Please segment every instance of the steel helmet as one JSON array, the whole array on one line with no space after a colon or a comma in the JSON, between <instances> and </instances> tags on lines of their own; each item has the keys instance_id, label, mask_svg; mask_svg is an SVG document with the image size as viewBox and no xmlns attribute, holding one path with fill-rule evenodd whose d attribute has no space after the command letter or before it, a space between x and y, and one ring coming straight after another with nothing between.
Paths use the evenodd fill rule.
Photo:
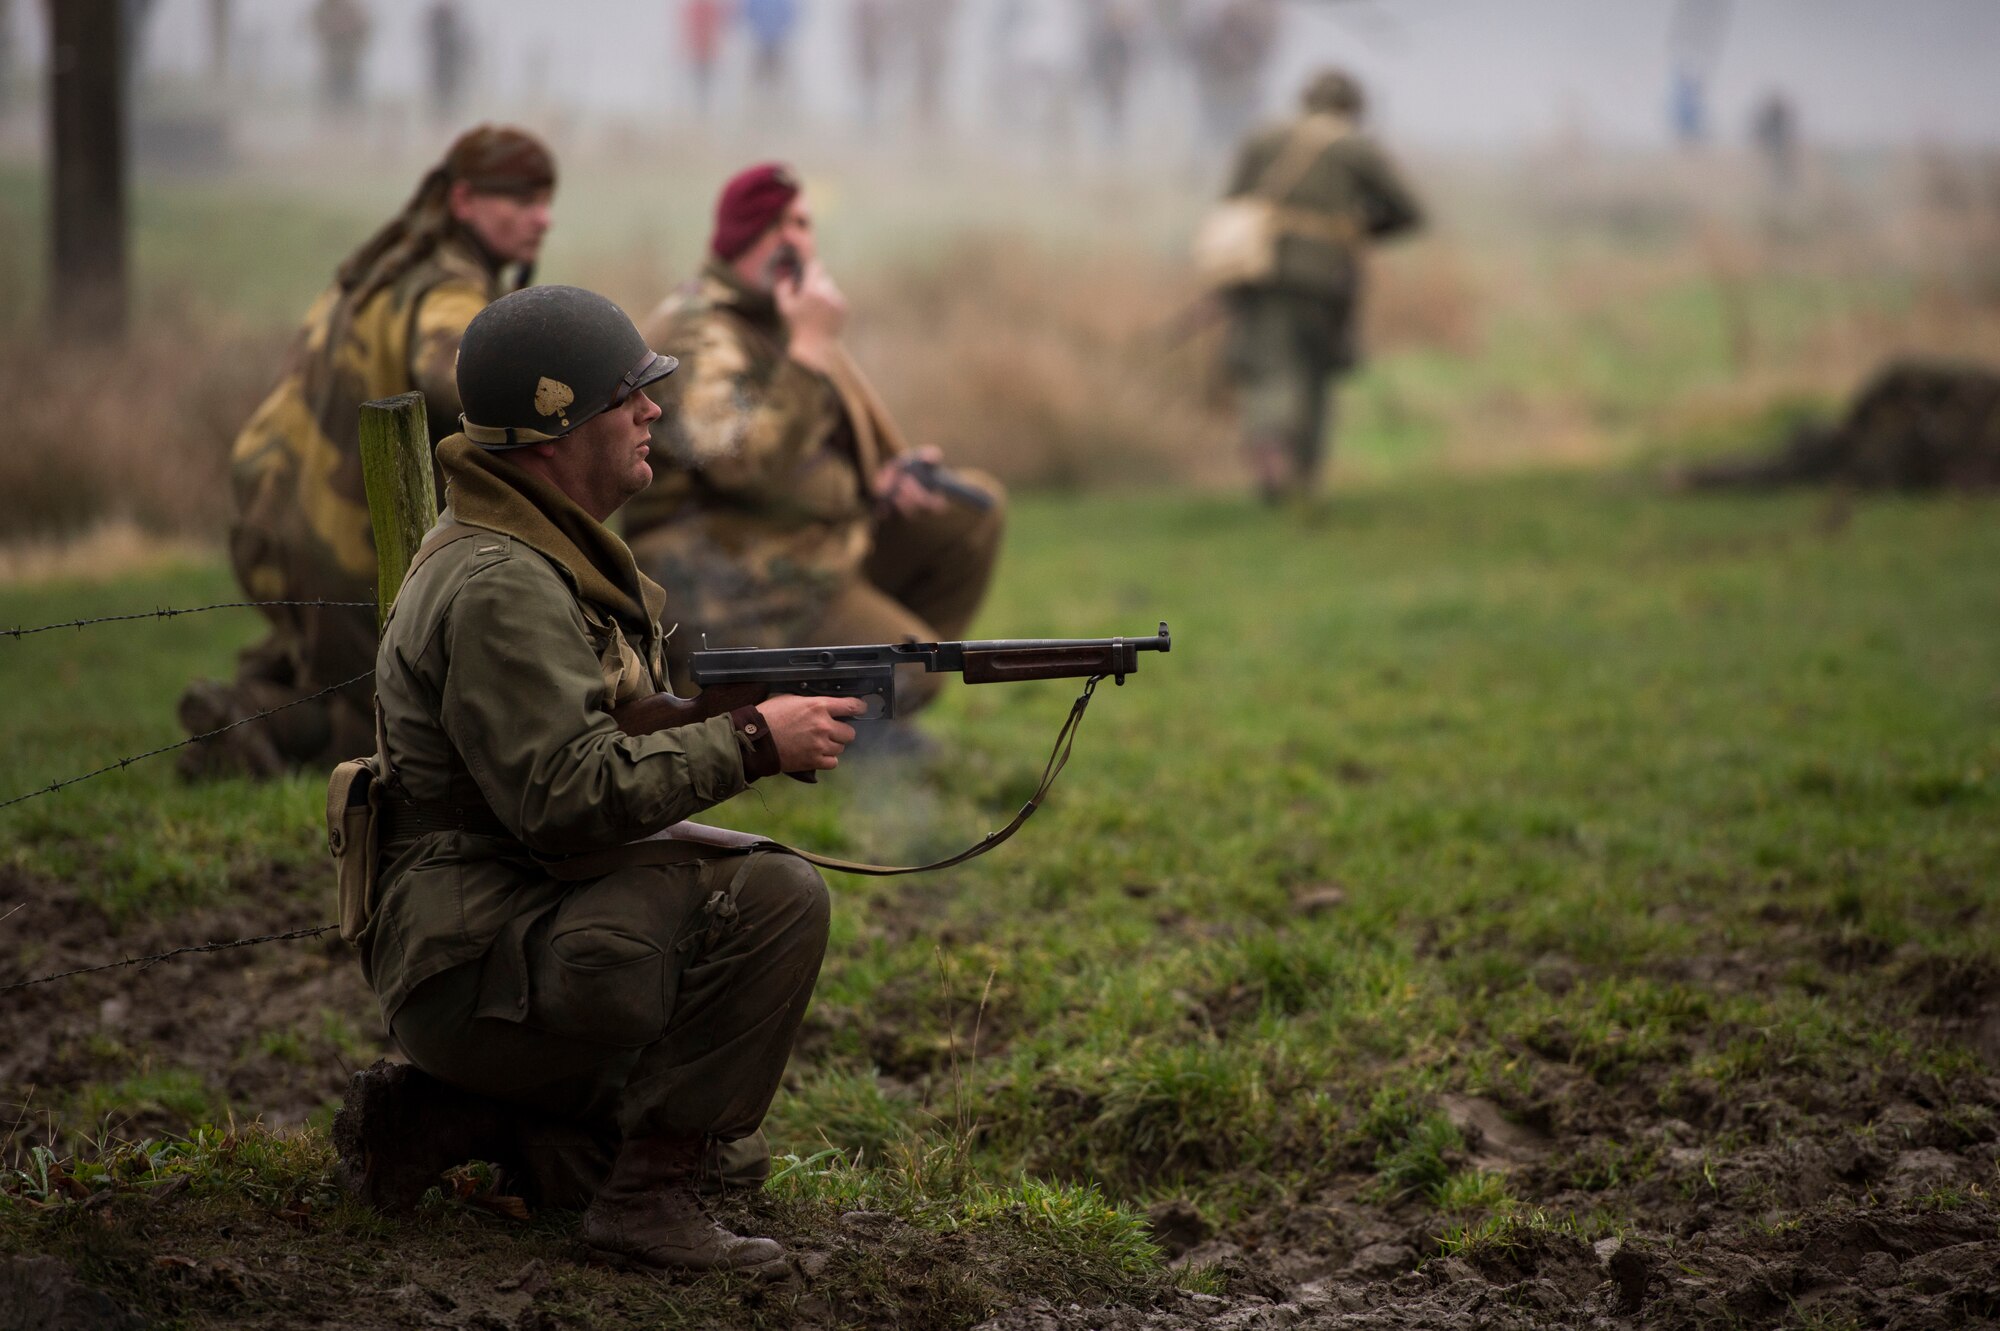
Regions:
<instances>
[{"instance_id":1,"label":"steel helmet","mask_svg":"<svg viewBox=\"0 0 2000 1331\"><path fill-rule=\"evenodd\" d=\"M649 348L626 313L604 296L572 286L540 285L509 294L487 306L469 323L460 345L455 376L463 409L461 428L473 442L495 452L558 439L677 368L678 362Z\"/></svg>"}]
</instances>

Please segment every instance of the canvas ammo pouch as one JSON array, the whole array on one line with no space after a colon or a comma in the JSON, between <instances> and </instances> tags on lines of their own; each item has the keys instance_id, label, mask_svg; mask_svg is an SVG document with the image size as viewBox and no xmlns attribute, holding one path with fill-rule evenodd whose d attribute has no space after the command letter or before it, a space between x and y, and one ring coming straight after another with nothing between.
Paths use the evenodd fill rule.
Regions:
<instances>
[{"instance_id":1,"label":"canvas ammo pouch","mask_svg":"<svg viewBox=\"0 0 2000 1331\"><path fill-rule=\"evenodd\" d=\"M356 945L372 920L377 904L381 826L381 785L375 757L343 761L334 770L329 783L326 812L328 847L336 867L339 936L347 943Z\"/></svg>"},{"instance_id":2,"label":"canvas ammo pouch","mask_svg":"<svg viewBox=\"0 0 2000 1331\"><path fill-rule=\"evenodd\" d=\"M1281 203L1328 147L1352 131L1347 120L1315 114L1301 122L1247 193L1220 202L1203 218L1192 241L1191 258L1204 286L1214 291L1267 282L1277 274L1279 244L1286 235L1305 236L1343 247L1356 243L1360 232L1351 221Z\"/></svg>"}]
</instances>

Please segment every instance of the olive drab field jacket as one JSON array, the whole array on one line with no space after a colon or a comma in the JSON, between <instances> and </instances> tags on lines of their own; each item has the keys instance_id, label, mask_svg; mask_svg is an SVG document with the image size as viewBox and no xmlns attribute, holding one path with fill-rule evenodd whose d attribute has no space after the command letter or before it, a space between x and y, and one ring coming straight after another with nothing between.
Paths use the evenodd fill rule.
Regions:
<instances>
[{"instance_id":1,"label":"olive drab field jacket","mask_svg":"<svg viewBox=\"0 0 2000 1331\"><path fill-rule=\"evenodd\" d=\"M463 829L432 827L385 842L378 906L360 941L365 970L389 1019L416 985L447 969L474 960L519 967L526 933L571 887L551 876L547 863L643 838L745 789L744 744L727 715L638 738L619 731L608 709L662 687L661 591L640 575L623 543L554 488L458 435L439 446L449 505L430 539L460 535L428 554L399 594L376 658L385 790L430 812L464 810Z\"/></svg>"},{"instance_id":2,"label":"olive drab field jacket","mask_svg":"<svg viewBox=\"0 0 2000 1331\"><path fill-rule=\"evenodd\" d=\"M1326 144L1278 201L1284 206L1351 224L1358 239L1381 238L1420 225L1421 214L1415 199L1384 154L1371 138L1338 118L1316 113L1257 132L1240 149L1227 193L1231 198L1251 193L1296 134L1321 130ZM1315 236L1287 234L1279 241L1275 285L1345 300L1353 295L1359 277L1355 248Z\"/></svg>"}]
</instances>

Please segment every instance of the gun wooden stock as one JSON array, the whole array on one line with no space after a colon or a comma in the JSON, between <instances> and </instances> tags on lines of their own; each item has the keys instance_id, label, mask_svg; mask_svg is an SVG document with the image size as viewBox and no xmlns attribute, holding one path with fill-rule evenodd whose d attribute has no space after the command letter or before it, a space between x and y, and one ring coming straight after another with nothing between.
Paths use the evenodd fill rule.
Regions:
<instances>
[{"instance_id":1,"label":"gun wooden stock","mask_svg":"<svg viewBox=\"0 0 2000 1331\"><path fill-rule=\"evenodd\" d=\"M611 710L611 715L621 730L630 735L640 736L699 722L714 716L726 714L742 706L759 704L770 696L767 686L754 683L708 685L690 699L663 692L635 699Z\"/></svg>"},{"instance_id":2,"label":"gun wooden stock","mask_svg":"<svg viewBox=\"0 0 2000 1331\"><path fill-rule=\"evenodd\" d=\"M1130 642L1079 646L1016 648L983 651L967 650L963 661L963 678L969 684L1087 677L1098 674L1120 675L1137 671L1137 650Z\"/></svg>"}]
</instances>

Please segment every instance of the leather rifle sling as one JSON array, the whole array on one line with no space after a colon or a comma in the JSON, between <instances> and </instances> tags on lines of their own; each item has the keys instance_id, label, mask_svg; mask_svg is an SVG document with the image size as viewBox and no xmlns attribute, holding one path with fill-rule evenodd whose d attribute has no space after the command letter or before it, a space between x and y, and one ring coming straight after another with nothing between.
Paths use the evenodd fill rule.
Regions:
<instances>
[{"instance_id":1,"label":"leather rifle sling","mask_svg":"<svg viewBox=\"0 0 2000 1331\"><path fill-rule=\"evenodd\" d=\"M933 871L953 867L984 855L1010 839L1039 809L1068 761L1082 717L1104 675L1090 676L1059 731L1037 788L1006 826L990 833L970 847L946 858L918 865L888 866L822 855L762 836L743 846L722 846L686 840L645 840L556 861L538 860L539 866L561 881L583 881L626 867L673 864L760 851L776 851L792 854L818 867L851 874L883 877Z\"/></svg>"}]
</instances>

